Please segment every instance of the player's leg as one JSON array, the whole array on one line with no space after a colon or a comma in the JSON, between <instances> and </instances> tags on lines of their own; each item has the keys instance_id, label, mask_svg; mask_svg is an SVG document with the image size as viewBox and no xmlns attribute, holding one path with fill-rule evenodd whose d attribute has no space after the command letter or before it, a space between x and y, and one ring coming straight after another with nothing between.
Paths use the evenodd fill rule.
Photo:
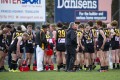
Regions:
<instances>
[{"instance_id":1,"label":"player's leg","mask_svg":"<svg viewBox=\"0 0 120 80\"><path fill-rule=\"evenodd\" d=\"M90 60L89 62L90 57L89 53L86 53L85 51L85 59L86 71L90 70L89 69L89 64Z\"/></svg>"},{"instance_id":2,"label":"player's leg","mask_svg":"<svg viewBox=\"0 0 120 80\"><path fill-rule=\"evenodd\" d=\"M0 71L4 70L3 69L3 65L4 53L1 49L0 52Z\"/></svg>"},{"instance_id":3,"label":"player's leg","mask_svg":"<svg viewBox=\"0 0 120 80\"><path fill-rule=\"evenodd\" d=\"M13 69L13 72L17 70L17 56L16 52L13 52L12 55L11 68L12 71Z\"/></svg>"},{"instance_id":4,"label":"player's leg","mask_svg":"<svg viewBox=\"0 0 120 80\"><path fill-rule=\"evenodd\" d=\"M61 52L60 51L56 51L56 53L57 59L56 57L57 65L57 70L60 71L61 65Z\"/></svg>"},{"instance_id":5,"label":"player's leg","mask_svg":"<svg viewBox=\"0 0 120 80\"><path fill-rule=\"evenodd\" d=\"M64 51L60 53L62 53L62 56L63 66L64 70L66 66L66 61L65 52Z\"/></svg>"},{"instance_id":6,"label":"player's leg","mask_svg":"<svg viewBox=\"0 0 120 80\"><path fill-rule=\"evenodd\" d=\"M120 68L119 63L119 49L116 49L115 52L115 59L117 66L116 68L119 69Z\"/></svg>"},{"instance_id":7,"label":"player's leg","mask_svg":"<svg viewBox=\"0 0 120 80\"><path fill-rule=\"evenodd\" d=\"M84 53L81 52L80 55L80 68L82 71L82 68L84 64Z\"/></svg>"}]
</instances>

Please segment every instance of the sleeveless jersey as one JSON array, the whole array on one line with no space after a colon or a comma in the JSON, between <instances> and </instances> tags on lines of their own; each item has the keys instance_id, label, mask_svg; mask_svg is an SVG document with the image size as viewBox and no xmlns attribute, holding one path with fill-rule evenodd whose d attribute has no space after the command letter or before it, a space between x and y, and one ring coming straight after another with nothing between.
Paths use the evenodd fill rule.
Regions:
<instances>
[{"instance_id":1,"label":"sleeveless jersey","mask_svg":"<svg viewBox=\"0 0 120 80\"><path fill-rule=\"evenodd\" d=\"M21 31L17 31L16 33L15 31L13 38L15 39L17 37L22 36L23 32Z\"/></svg>"},{"instance_id":2,"label":"sleeveless jersey","mask_svg":"<svg viewBox=\"0 0 120 80\"><path fill-rule=\"evenodd\" d=\"M46 35L47 42L52 43L53 43L53 36L52 32L50 32L47 34Z\"/></svg>"},{"instance_id":3,"label":"sleeveless jersey","mask_svg":"<svg viewBox=\"0 0 120 80\"><path fill-rule=\"evenodd\" d=\"M32 34L33 38L29 38L27 41L26 45L32 47L33 45L34 40L34 36L33 33L31 33L27 32L30 37Z\"/></svg>"},{"instance_id":4,"label":"sleeveless jersey","mask_svg":"<svg viewBox=\"0 0 120 80\"><path fill-rule=\"evenodd\" d=\"M11 43L10 47L12 50L16 50L17 46L18 38L16 37ZM22 40L20 44L20 48L23 48L25 46L25 42Z\"/></svg>"},{"instance_id":5,"label":"sleeveless jersey","mask_svg":"<svg viewBox=\"0 0 120 80\"><path fill-rule=\"evenodd\" d=\"M97 38L97 30L94 28L91 29L91 30L94 37L95 38Z\"/></svg>"},{"instance_id":6,"label":"sleeveless jersey","mask_svg":"<svg viewBox=\"0 0 120 80\"><path fill-rule=\"evenodd\" d=\"M83 33L83 37L84 43L85 45L94 44L94 40L93 39L94 37L91 31L87 32L89 33L85 32Z\"/></svg>"},{"instance_id":7,"label":"sleeveless jersey","mask_svg":"<svg viewBox=\"0 0 120 80\"><path fill-rule=\"evenodd\" d=\"M57 31L56 44L64 44L65 46L65 42L66 32L64 29L58 29Z\"/></svg>"},{"instance_id":8,"label":"sleeveless jersey","mask_svg":"<svg viewBox=\"0 0 120 80\"><path fill-rule=\"evenodd\" d=\"M106 37L106 41L109 42L110 42L110 38L109 37L111 34L110 29L107 28L103 29L103 30Z\"/></svg>"}]
</instances>

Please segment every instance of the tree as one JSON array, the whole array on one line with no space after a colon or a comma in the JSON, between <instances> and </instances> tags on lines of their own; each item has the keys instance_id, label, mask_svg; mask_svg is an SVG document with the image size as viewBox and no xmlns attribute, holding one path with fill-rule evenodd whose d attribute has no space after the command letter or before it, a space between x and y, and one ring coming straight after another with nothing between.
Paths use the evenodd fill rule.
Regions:
<instances>
[{"instance_id":1,"label":"tree","mask_svg":"<svg viewBox=\"0 0 120 80\"><path fill-rule=\"evenodd\" d=\"M54 0L46 0L46 14L47 22L52 23L54 22Z\"/></svg>"},{"instance_id":2,"label":"tree","mask_svg":"<svg viewBox=\"0 0 120 80\"><path fill-rule=\"evenodd\" d=\"M119 11L120 13L119 8L119 0L112 0L112 19L115 20L119 21L119 16L118 18L119 15Z\"/></svg>"}]
</instances>

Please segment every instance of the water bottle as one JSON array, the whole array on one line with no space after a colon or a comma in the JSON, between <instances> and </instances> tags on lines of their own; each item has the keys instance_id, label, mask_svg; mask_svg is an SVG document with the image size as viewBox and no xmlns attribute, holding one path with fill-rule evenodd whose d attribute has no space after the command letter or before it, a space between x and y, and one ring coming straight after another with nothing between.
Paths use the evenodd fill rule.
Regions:
<instances>
[{"instance_id":1,"label":"water bottle","mask_svg":"<svg viewBox=\"0 0 120 80\"><path fill-rule=\"evenodd\" d=\"M39 53L40 52L40 48L38 44L36 48L36 53Z\"/></svg>"}]
</instances>

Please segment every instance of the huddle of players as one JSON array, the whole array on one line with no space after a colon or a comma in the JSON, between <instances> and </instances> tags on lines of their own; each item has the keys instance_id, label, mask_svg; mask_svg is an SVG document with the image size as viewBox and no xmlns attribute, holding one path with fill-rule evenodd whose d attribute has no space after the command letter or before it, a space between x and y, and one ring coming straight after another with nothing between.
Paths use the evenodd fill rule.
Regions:
<instances>
[{"instance_id":1,"label":"huddle of players","mask_svg":"<svg viewBox=\"0 0 120 80\"><path fill-rule=\"evenodd\" d=\"M87 71L90 71L96 67L95 65L95 61L96 57L99 57L100 61L100 70L98 71L103 72L108 71L109 61L108 63L109 59L108 60L110 52L108 55L107 53L111 47L112 60L113 64L113 69L117 68L118 69L120 68L119 66L119 62L120 54L119 49L120 33L119 29L117 29L118 24L117 21L113 21L109 24L106 25L106 24L101 21L96 21L96 23L94 26L92 21L89 21L87 24L83 25L84 24L80 24L78 25L77 36L78 46L76 50L77 52L75 64L75 68L76 70L79 69L79 65L80 65L80 69L82 69L83 64Z\"/></svg>"},{"instance_id":2,"label":"huddle of players","mask_svg":"<svg viewBox=\"0 0 120 80\"><path fill-rule=\"evenodd\" d=\"M95 64L96 55L99 57L100 61L100 72L103 72L108 70L108 56L107 51L109 51L110 46L112 50L111 49L112 56L113 68L117 68L119 69L119 61L120 55L119 50L120 32L118 28L117 30L118 23L117 25L117 21L114 21L107 25L103 25L102 21L97 21L95 25L94 26L92 21L90 21L86 24L80 24L76 22L74 23L78 25L78 30L76 30L77 36L77 42L78 44L76 50L77 54L76 55L76 60L74 64L74 68L72 69L77 70L82 69L83 66L83 64L87 71L89 71L95 68L96 67ZM10 30L6 28L11 28L10 25L6 25L2 30L1 28L0 39L0 56L1 54L0 61L0 69L1 71L4 67L4 60L5 56L4 54L5 49L3 48L7 48L9 53L12 53L12 57L11 64L9 67L11 72L17 72L17 63L18 59L20 59L19 62L21 65L21 61L23 50L24 52L23 48L25 45L27 57L26 58L28 66L29 68L30 66L35 44L35 36L32 31L32 26L30 25L27 26L27 31L24 32L22 31L20 26L18 27L16 32L13 33L13 38L11 44L10 43L9 48L9 50L7 45L6 47L6 41L3 40L7 39L3 36L8 36L5 34L9 34ZM48 25L50 26L45 28L49 28L45 32L46 36L46 40L51 44L51 49L53 49L53 45L54 46L56 50L56 54L57 58L56 57L57 65L58 72L62 66L65 70L66 62L66 57L65 50L66 52L65 45L65 41L67 30L68 29L64 29L64 26L60 23L57 24L58 29L56 31L55 26L56 25ZM47 64L51 65L53 64L51 58L51 56L46 54L46 52L45 51L44 60L44 69ZM117 67L116 66L117 64Z\"/></svg>"},{"instance_id":3,"label":"huddle of players","mask_svg":"<svg viewBox=\"0 0 120 80\"><path fill-rule=\"evenodd\" d=\"M83 66L83 64L86 70L86 71L90 71L94 69L95 69L96 65L95 62L97 57L99 58L100 62L100 72L104 72L108 71L109 67L109 56L108 52L111 48L112 61L113 65L113 69L120 69L119 61L120 57L120 48L119 50L120 42L120 30L116 27L118 27L118 22L116 21L112 21L111 23L107 24L103 23L102 21L98 20L95 24L91 21L90 21L86 24L81 24L78 22L76 22L74 23L78 25L78 29L76 30L77 36L77 42L78 44L76 50L76 58L73 69L74 70L76 71L82 69ZM58 29L56 33L57 33L56 42L56 47L57 53L56 51L57 57L57 67L59 72L61 67L65 68L66 61L65 52L65 44L63 44L60 42L66 43L61 39L65 39L65 36L67 31L63 29Z\"/></svg>"},{"instance_id":4,"label":"huddle of players","mask_svg":"<svg viewBox=\"0 0 120 80\"><path fill-rule=\"evenodd\" d=\"M26 51L26 59L28 66L29 67L30 67L32 55L34 51L34 36L32 32L32 26L30 25L27 26L27 30L25 31L23 31L21 26L18 26L15 32L14 26L13 28L12 25L8 24L4 25L1 25L0 42L0 72L5 71L6 71L5 67L4 66L4 60L6 56L6 53L8 53L8 62L10 70L10 72L18 72L17 68L20 67L17 64L18 61L21 66L22 59L22 55L24 54L22 54L24 51L23 47L25 47Z\"/></svg>"},{"instance_id":5,"label":"huddle of players","mask_svg":"<svg viewBox=\"0 0 120 80\"><path fill-rule=\"evenodd\" d=\"M9 49L8 52L11 53L12 57L11 63L9 68L11 69L8 71L13 72L18 72L17 68L21 68L20 67L22 64L22 56L24 52L24 48L25 46L26 56L26 61L29 68L30 68L32 58L33 52L34 54L35 40L35 34L34 34L32 29L32 25L28 25L27 28L27 30L26 31L22 31L22 27L20 26L17 27L17 31L13 33L13 37L10 47L9 45ZM19 65L17 65L18 62Z\"/></svg>"},{"instance_id":6,"label":"huddle of players","mask_svg":"<svg viewBox=\"0 0 120 80\"><path fill-rule=\"evenodd\" d=\"M34 49L36 44L36 40L34 39L37 39L35 33L33 33L32 25L28 25L27 28L27 30L21 30L24 29L20 26L17 26L16 32L12 30L12 26L9 24L6 25L0 25L2 26L0 32L0 72L6 71L5 67L4 66L4 60L6 56L5 52L6 53L8 53L8 62L10 70L8 71L13 72L19 72L18 67L19 69L22 64L23 60L22 58L24 51L26 51L26 63L28 66L30 68L32 57L35 50ZM41 34L39 35L42 40L44 37L44 40L40 46L44 51L44 70L46 66L46 65L53 66L53 61L52 63L51 55L50 55L46 53L46 49L48 48L48 44L50 44L50 48L53 49L53 46L56 46L57 54L58 55L57 58L57 62L66 64L65 59L65 54L63 54L63 62L61 62L62 60L60 59L62 59L60 54L57 53L62 53L64 51L65 53L65 38L66 32L62 28L63 25L59 24L58 25L59 28L56 32L55 27L57 26L53 24L49 25L42 25L42 27L41 31L39 27L37 27L35 31L39 33L40 32ZM46 43L47 40L47 45ZM25 49L24 48L25 46Z\"/></svg>"}]
</instances>

